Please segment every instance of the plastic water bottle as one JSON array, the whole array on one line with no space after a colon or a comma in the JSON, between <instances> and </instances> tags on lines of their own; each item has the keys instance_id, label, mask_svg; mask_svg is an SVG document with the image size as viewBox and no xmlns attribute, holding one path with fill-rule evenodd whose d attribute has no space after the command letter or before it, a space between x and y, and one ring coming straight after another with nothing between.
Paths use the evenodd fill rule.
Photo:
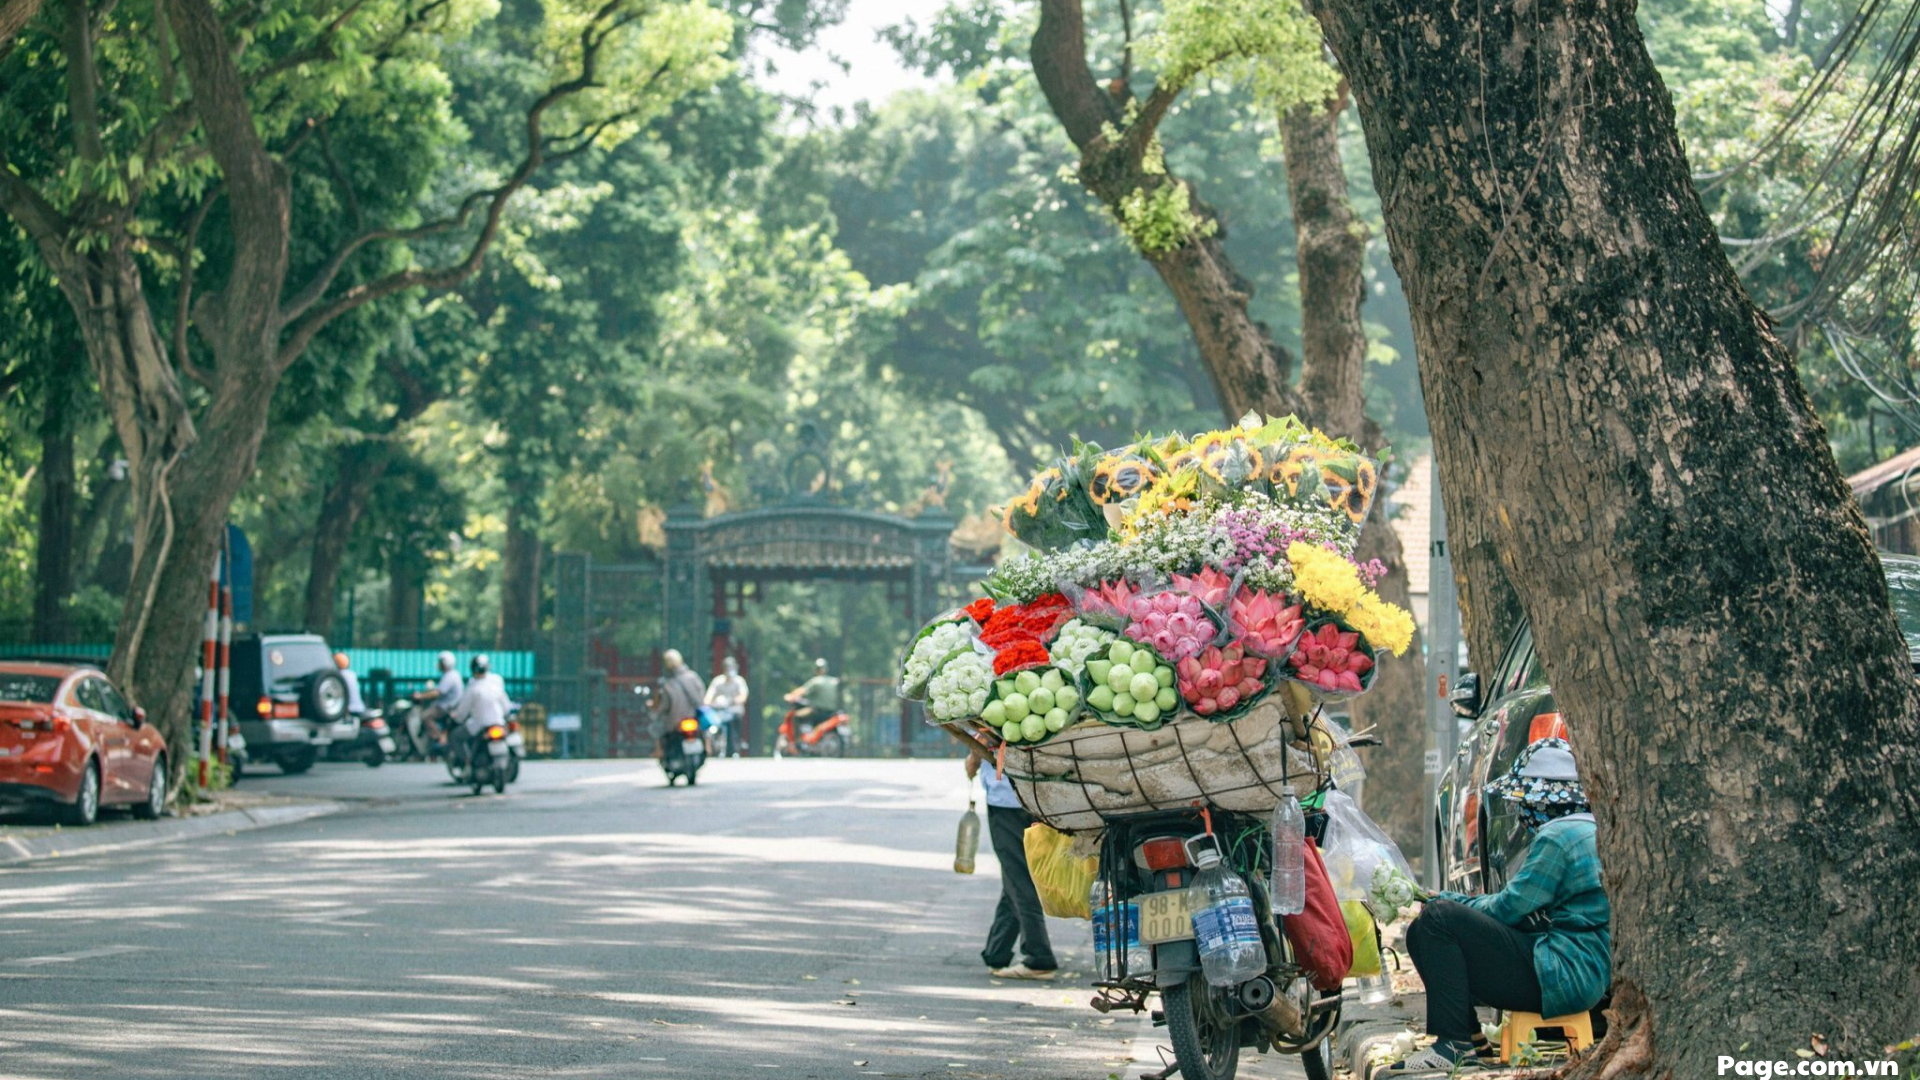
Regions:
<instances>
[{"instance_id":1,"label":"plastic water bottle","mask_svg":"<svg viewBox=\"0 0 1920 1080\"><path fill-rule=\"evenodd\" d=\"M1281 799L1272 816L1272 842L1274 861L1269 891L1271 905L1276 916L1303 913L1305 904L1304 841L1304 814L1291 784L1283 786Z\"/></svg>"},{"instance_id":2,"label":"plastic water bottle","mask_svg":"<svg viewBox=\"0 0 1920 1080\"><path fill-rule=\"evenodd\" d=\"M1089 891L1089 912L1091 917L1096 964L1104 971L1116 976L1122 973L1111 953L1117 941L1125 951L1125 973L1134 976L1144 975L1152 969L1151 952L1139 943L1139 906L1134 903L1116 904L1112 902L1111 888L1105 877L1096 877Z\"/></svg>"},{"instance_id":3,"label":"plastic water bottle","mask_svg":"<svg viewBox=\"0 0 1920 1080\"><path fill-rule=\"evenodd\" d=\"M1204 890L1204 902L1193 917L1203 973L1210 984L1221 987L1237 986L1267 972L1267 958L1250 892L1244 880L1223 864L1219 851L1209 848L1195 851L1197 870L1194 887Z\"/></svg>"},{"instance_id":4,"label":"plastic water bottle","mask_svg":"<svg viewBox=\"0 0 1920 1080\"><path fill-rule=\"evenodd\" d=\"M969 807L960 821L956 838L954 869L957 874L974 874L979 841L981 823L974 802L970 800Z\"/></svg>"}]
</instances>

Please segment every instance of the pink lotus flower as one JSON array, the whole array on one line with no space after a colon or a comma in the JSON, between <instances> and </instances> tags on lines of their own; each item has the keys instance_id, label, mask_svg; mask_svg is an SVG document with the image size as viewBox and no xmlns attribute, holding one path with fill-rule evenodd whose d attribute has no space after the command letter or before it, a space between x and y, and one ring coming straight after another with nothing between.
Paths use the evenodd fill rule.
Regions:
<instances>
[{"instance_id":1,"label":"pink lotus flower","mask_svg":"<svg viewBox=\"0 0 1920 1080\"><path fill-rule=\"evenodd\" d=\"M1131 601L1137 590L1125 580L1107 581L1083 594L1082 613L1101 614L1120 617L1129 613Z\"/></svg>"},{"instance_id":2,"label":"pink lotus flower","mask_svg":"<svg viewBox=\"0 0 1920 1080\"><path fill-rule=\"evenodd\" d=\"M1288 604L1285 595L1277 598L1263 591L1242 587L1228 605L1229 625L1236 639L1255 655L1273 658L1283 657L1291 650L1305 627L1300 604Z\"/></svg>"},{"instance_id":3,"label":"pink lotus flower","mask_svg":"<svg viewBox=\"0 0 1920 1080\"><path fill-rule=\"evenodd\" d=\"M1230 577L1214 567L1203 567L1198 573L1191 575L1173 575L1172 581L1175 587L1188 593L1217 609L1226 604L1233 584Z\"/></svg>"},{"instance_id":4,"label":"pink lotus flower","mask_svg":"<svg viewBox=\"0 0 1920 1080\"><path fill-rule=\"evenodd\" d=\"M1177 665L1177 688L1185 701L1198 715L1209 716L1233 709L1259 696L1267 688L1264 679L1268 665L1267 660L1247 655L1239 645L1230 645L1224 648L1209 646L1198 655Z\"/></svg>"},{"instance_id":5,"label":"pink lotus flower","mask_svg":"<svg viewBox=\"0 0 1920 1080\"><path fill-rule=\"evenodd\" d=\"M1183 592L1165 591L1150 596L1136 595L1130 600L1129 611L1132 620L1124 630L1128 638L1152 645L1163 657L1175 663L1196 655L1209 644L1215 633L1215 626L1197 599Z\"/></svg>"},{"instance_id":6,"label":"pink lotus flower","mask_svg":"<svg viewBox=\"0 0 1920 1080\"><path fill-rule=\"evenodd\" d=\"M1359 693L1365 689L1363 677L1375 667L1371 651L1360 646L1360 635L1351 631L1342 631L1336 624L1328 623L1303 637L1298 648L1288 659L1294 678L1329 692Z\"/></svg>"}]
</instances>

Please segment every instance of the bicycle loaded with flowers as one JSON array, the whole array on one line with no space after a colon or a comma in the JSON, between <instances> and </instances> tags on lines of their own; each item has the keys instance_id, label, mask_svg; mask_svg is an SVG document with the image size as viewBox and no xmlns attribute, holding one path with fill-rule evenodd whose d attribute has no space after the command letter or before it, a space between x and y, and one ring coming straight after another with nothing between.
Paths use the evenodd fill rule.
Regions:
<instances>
[{"instance_id":1,"label":"bicycle loaded with flowers","mask_svg":"<svg viewBox=\"0 0 1920 1080\"><path fill-rule=\"evenodd\" d=\"M1337 1021L1340 983L1353 959L1346 927L1316 852L1304 860L1310 883L1304 910L1270 904L1265 879L1277 856L1264 816L1287 800L1289 783L1306 796L1327 787L1330 765L1348 752L1343 731L1323 719L1318 704L1366 691L1386 654L1402 655L1412 643L1414 619L1374 591L1385 567L1355 559L1357 540L1378 488L1377 463L1354 445L1287 418L1249 416L1236 426L1189 437L1172 434L1113 449L1078 443L1004 510L1006 529L1033 550L1003 562L984 583L988 595L920 630L902 661L901 695L924 701L930 718L1004 767L1022 802L1038 821L1078 836L1075 853L1100 855L1093 907L1102 1005L1140 1009L1158 992L1182 1075L1201 1080L1231 1078L1243 1045L1300 1054L1311 1078L1329 1074L1326 1037ZM1230 976L1221 975L1217 918L1237 903L1250 905L1238 927L1263 958ZM1224 866L1241 884L1243 900L1208 896L1210 866Z\"/></svg>"}]
</instances>

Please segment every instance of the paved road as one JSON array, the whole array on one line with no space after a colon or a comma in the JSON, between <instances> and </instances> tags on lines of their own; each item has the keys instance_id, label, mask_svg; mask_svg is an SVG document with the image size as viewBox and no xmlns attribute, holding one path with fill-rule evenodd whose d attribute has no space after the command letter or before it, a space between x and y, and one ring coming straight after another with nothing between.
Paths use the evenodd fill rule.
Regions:
<instances>
[{"instance_id":1,"label":"paved road","mask_svg":"<svg viewBox=\"0 0 1920 1080\"><path fill-rule=\"evenodd\" d=\"M1087 924L1055 922L1053 940L1070 977L1047 987L988 979L976 954L999 883L990 857L972 878L951 873L952 830L966 797L957 762L741 761L714 762L696 789L664 789L652 763L532 763L510 795L468 797L431 766L322 766L304 777L252 776L244 784L288 794L367 800L343 815L188 844L40 863L0 872L0 1080L203 1078L454 1078L837 1077L1052 1078L1131 1076L1135 1020L1104 1021L1086 1007Z\"/></svg>"}]
</instances>

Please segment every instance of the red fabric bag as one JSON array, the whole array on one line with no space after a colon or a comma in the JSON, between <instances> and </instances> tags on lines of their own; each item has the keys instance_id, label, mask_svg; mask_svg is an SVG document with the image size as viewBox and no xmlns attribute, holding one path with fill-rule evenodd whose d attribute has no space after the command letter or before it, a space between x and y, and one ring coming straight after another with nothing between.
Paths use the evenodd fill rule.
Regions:
<instances>
[{"instance_id":1,"label":"red fabric bag","mask_svg":"<svg viewBox=\"0 0 1920 1080\"><path fill-rule=\"evenodd\" d=\"M1305 871L1305 907L1300 914L1282 916L1283 929L1292 947L1296 962L1308 972L1310 982L1318 991L1330 993L1339 990L1353 964L1353 949L1346 922L1315 842L1309 838L1304 845L1303 856Z\"/></svg>"}]
</instances>

